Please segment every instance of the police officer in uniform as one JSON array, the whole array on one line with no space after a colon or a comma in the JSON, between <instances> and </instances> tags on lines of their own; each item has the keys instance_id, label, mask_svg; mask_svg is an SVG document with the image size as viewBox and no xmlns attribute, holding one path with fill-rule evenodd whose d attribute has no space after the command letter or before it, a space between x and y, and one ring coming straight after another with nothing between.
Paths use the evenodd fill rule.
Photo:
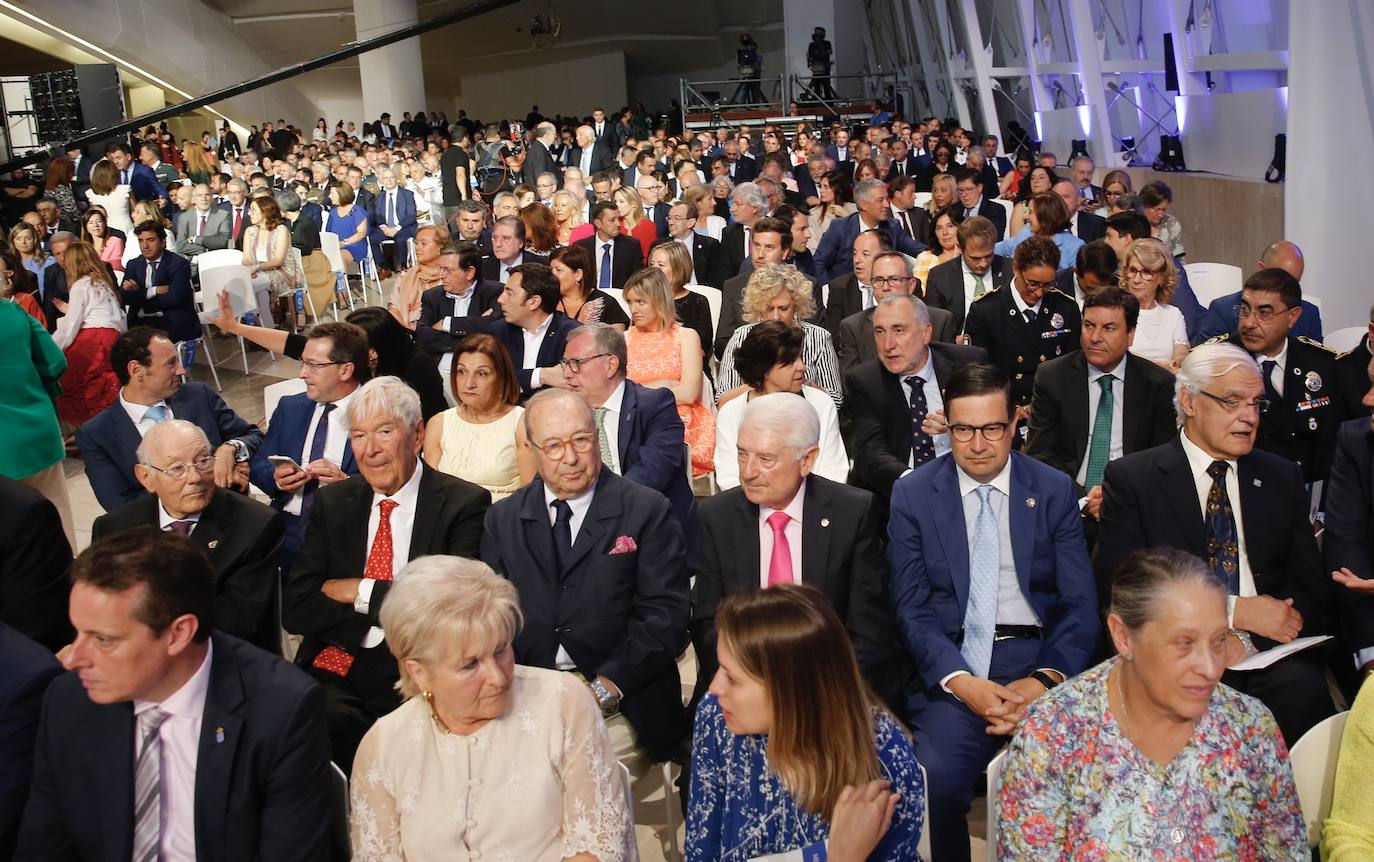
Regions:
<instances>
[{"instance_id":1,"label":"police officer in uniform","mask_svg":"<svg viewBox=\"0 0 1374 862\"><path fill-rule=\"evenodd\" d=\"M1255 273L1244 284L1240 302L1238 332L1210 340L1237 344L1251 353L1261 369L1267 406L1260 416L1256 446L1297 463L1308 483L1326 479L1330 472L1338 426L1346 417L1345 399L1341 387L1336 353L1321 342L1289 335L1301 314L1302 293L1298 280L1281 268L1266 268Z\"/></svg>"},{"instance_id":2,"label":"police officer in uniform","mask_svg":"<svg viewBox=\"0 0 1374 862\"><path fill-rule=\"evenodd\" d=\"M1364 404L1364 397L1370 387L1368 372L1369 363L1374 359L1374 347L1368 332L1354 349L1340 355L1337 359L1337 373L1341 380L1341 384L1345 394L1345 417L1350 418L1370 415L1370 408ZM1374 332L1374 309L1372 307L1370 332Z\"/></svg>"},{"instance_id":3,"label":"police officer in uniform","mask_svg":"<svg viewBox=\"0 0 1374 862\"><path fill-rule=\"evenodd\" d=\"M1034 377L1040 363L1080 348L1081 313L1074 299L1055 289L1055 277L1060 257L1058 246L1050 238L1031 236L1016 247L1012 261L1013 280L1009 286L988 291L971 304L966 322L964 342L986 349L992 363L1006 372L1011 379L1012 393L1017 405L1028 408L1032 400ZM1028 426L1023 423L1018 430L1017 447L1023 442Z\"/></svg>"}]
</instances>

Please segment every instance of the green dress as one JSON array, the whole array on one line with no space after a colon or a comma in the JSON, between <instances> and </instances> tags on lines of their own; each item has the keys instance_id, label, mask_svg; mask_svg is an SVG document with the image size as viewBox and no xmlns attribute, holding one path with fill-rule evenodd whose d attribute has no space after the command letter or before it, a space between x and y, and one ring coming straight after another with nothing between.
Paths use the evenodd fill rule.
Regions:
<instances>
[{"instance_id":1,"label":"green dress","mask_svg":"<svg viewBox=\"0 0 1374 862\"><path fill-rule=\"evenodd\" d=\"M7 442L0 450L0 475L21 480L64 460L65 450L52 397L60 391L58 382L67 365L65 356L42 325L14 301L0 300L0 437Z\"/></svg>"}]
</instances>

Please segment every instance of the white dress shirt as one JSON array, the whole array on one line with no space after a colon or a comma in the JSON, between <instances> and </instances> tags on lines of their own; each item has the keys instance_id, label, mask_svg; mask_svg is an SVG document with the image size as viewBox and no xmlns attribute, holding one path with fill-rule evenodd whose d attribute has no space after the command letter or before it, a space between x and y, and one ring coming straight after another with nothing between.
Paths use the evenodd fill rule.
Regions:
<instances>
[{"instance_id":1,"label":"white dress shirt","mask_svg":"<svg viewBox=\"0 0 1374 862\"><path fill-rule=\"evenodd\" d=\"M413 474L402 487L390 496L374 492L368 521L366 546L370 555L380 524L382 500L390 500L398 504L389 515L392 535L392 578L396 580L408 561L418 501L418 488L424 467L417 458ZM354 610L365 615L369 611L371 594L377 579L361 578L354 604ZM384 639L384 631L375 626L369 629L362 642L362 648L373 648L381 644Z\"/></svg>"},{"instance_id":2,"label":"white dress shirt","mask_svg":"<svg viewBox=\"0 0 1374 862\"><path fill-rule=\"evenodd\" d=\"M581 495L566 500L571 512L570 523L570 546L575 546L580 528L584 521L594 497L595 485ZM555 667L560 670L576 670L576 664L564 646L560 642L555 659ZM556 496L545 484L544 489L545 506L551 528L556 521L557 513L553 506Z\"/></svg>"},{"instance_id":3,"label":"white dress shirt","mask_svg":"<svg viewBox=\"0 0 1374 862\"><path fill-rule=\"evenodd\" d=\"M622 473L619 457L618 441L619 421L621 415L626 382L622 380L601 407L606 410L604 424L607 442L611 455L612 463L606 466L618 475Z\"/></svg>"},{"instance_id":4,"label":"white dress shirt","mask_svg":"<svg viewBox=\"0 0 1374 862\"><path fill-rule=\"evenodd\" d=\"M348 405L357 389L335 402L335 409L329 413L323 458L341 469L345 456L345 448L348 444L349 427L344 416ZM324 410L324 402L317 402L304 438L302 448L297 458L297 463L304 467L308 466L314 434ZM303 490L296 492L283 508L284 512L300 516L302 510Z\"/></svg>"},{"instance_id":5,"label":"white dress shirt","mask_svg":"<svg viewBox=\"0 0 1374 862\"><path fill-rule=\"evenodd\" d=\"M1017 311L1024 322L1024 313L1028 310L1032 310L1037 314L1037 322L1042 309L1043 299L1039 300L1032 306L1027 304L1023 299L1020 293L1014 285L1009 285L1010 293Z\"/></svg>"},{"instance_id":6,"label":"white dress shirt","mask_svg":"<svg viewBox=\"0 0 1374 862\"><path fill-rule=\"evenodd\" d=\"M803 480L793 498L783 509L778 510L760 504L758 524L759 536L760 588L766 588L769 584L768 579L774 544L774 530L768 522L769 517L776 511L784 511L790 518L783 531L788 543L794 584L802 584L802 522L806 482Z\"/></svg>"},{"instance_id":7,"label":"white dress shirt","mask_svg":"<svg viewBox=\"0 0 1374 862\"><path fill-rule=\"evenodd\" d=\"M521 366L522 370L531 370L531 389L540 388L541 384L538 362L538 352L553 319L553 315L549 314L534 330L522 329L524 348Z\"/></svg>"},{"instance_id":8,"label":"white dress shirt","mask_svg":"<svg viewBox=\"0 0 1374 862\"><path fill-rule=\"evenodd\" d=\"M196 775L203 713L209 685L213 654L213 643L207 643L206 654L199 668L183 686L160 703L134 700L134 762L142 751L144 741L138 731L138 717L147 710L156 707L168 715L158 730L161 747L160 770L161 784L160 803L161 829L159 858L168 862L192 862L196 861L195 813Z\"/></svg>"},{"instance_id":9,"label":"white dress shirt","mask_svg":"<svg viewBox=\"0 0 1374 862\"><path fill-rule=\"evenodd\" d=\"M1091 443L1102 393L1100 378L1110 375L1114 381L1112 385L1113 397L1109 461L1114 461L1124 454L1123 444L1125 377L1127 363L1124 356L1112 370L1105 372L1088 363L1087 379L1088 401L1088 443L1084 450L1084 457L1075 478L1080 487L1084 486L1091 448Z\"/></svg>"},{"instance_id":10,"label":"white dress shirt","mask_svg":"<svg viewBox=\"0 0 1374 862\"><path fill-rule=\"evenodd\" d=\"M1226 473L1225 485L1235 521L1239 569L1239 597L1252 597L1257 595L1252 572L1247 555L1240 489L1236 461L1227 459L1230 468ZM1214 459L1200 448L1188 437L1186 430L1180 432L1180 438L1195 484L1200 510L1205 518L1207 499L1214 480L1207 471ZM1233 602L1228 602L1228 624L1233 613Z\"/></svg>"},{"instance_id":11,"label":"white dress shirt","mask_svg":"<svg viewBox=\"0 0 1374 862\"><path fill-rule=\"evenodd\" d=\"M164 531L169 530L175 521L189 521L192 525L190 533L194 532L195 527L198 523L201 513L197 513L191 514L184 518L178 519L170 515L159 500L158 510L159 512L159 528Z\"/></svg>"},{"instance_id":12,"label":"white dress shirt","mask_svg":"<svg viewBox=\"0 0 1374 862\"><path fill-rule=\"evenodd\" d=\"M687 258L691 270L686 284L694 284L698 283L695 276L694 245L694 238L696 234L696 230L688 231L687 237L674 237L676 241L683 245L688 253Z\"/></svg>"},{"instance_id":13,"label":"white dress shirt","mask_svg":"<svg viewBox=\"0 0 1374 862\"><path fill-rule=\"evenodd\" d=\"M167 419L176 418L172 410L165 400L160 400L152 405L133 404L125 400L123 387L121 387L118 398L119 403L129 417L141 437L145 435L153 427L158 423L151 419L146 418L148 412L159 405L165 409Z\"/></svg>"},{"instance_id":14,"label":"white dress shirt","mask_svg":"<svg viewBox=\"0 0 1374 862\"><path fill-rule=\"evenodd\" d=\"M927 348L925 363L920 368L908 375L903 375L898 378L901 389L909 406L912 394L912 388L906 381L905 377L920 376L924 382L922 387L927 405L927 415L944 409L943 399L935 373L930 352ZM952 449L948 432L932 436L936 458L940 457ZM908 473L914 466L914 452L910 452L908 460Z\"/></svg>"},{"instance_id":15,"label":"white dress shirt","mask_svg":"<svg viewBox=\"0 0 1374 862\"><path fill-rule=\"evenodd\" d=\"M960 260L964 291L965 318L967 321L967 315L972 303L976 297L977 285L977 278L961 255ZM995 287L993 273L991 266L983 275L983 282L986 290L990 291Z\"/></svg>"},{"instance_id":16,"label":"white dress shirt","mask_svg":"<svg viewBox=\"0 0 1374 862\"><path fill-rule=\"evenodd\" d=\"M523 251L520 251L508 264L497 259L498 269L498 279L502 285L507 283L511 270L523 263Z\"/></svg>"}]
</instances>

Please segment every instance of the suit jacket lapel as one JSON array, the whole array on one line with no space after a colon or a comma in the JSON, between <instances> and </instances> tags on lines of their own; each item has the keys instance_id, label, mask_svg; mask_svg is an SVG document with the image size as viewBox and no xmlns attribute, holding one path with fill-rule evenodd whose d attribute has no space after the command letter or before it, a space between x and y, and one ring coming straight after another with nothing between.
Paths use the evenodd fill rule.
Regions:
<instances>
[{"instance_id":1,"label":"suit jacket lapel","mask_svg":"<svg viewBox=\"0 0 1374 862\"><path fill-rule=\"evenodd\" d=\"M970 571L968 539L953 457L945 459L932 481L932 494L929 501L944 555L949 565L951 580L960 608L961 618L967 605Z\"/></svg>"},{"instance_id":2,"label":"suit jacket lapel","mask_svg":"<svg viewBox=\"0 0 1374 862\"><path fill-rule=\"evenodd\" d=\"M723 547L736 565L725 566L725 571L732 574L733 584L727 584L724 593L749 592L759 588L760 580L761 550L759 536L759 507L748 500L740 489L738 494L736 510L731 520L732 543Z\"/></svg>"},{"instance_id":3,"label":"suit jacket lapel","mask_svg":"<svg viewBox=\"0 0 1374 862\"><path fill-rule=\"evenodd\" d=\"M107 720L93 723L89 730L92 750L115 752L110 762L98 771L99 800L109 860L128 859L132 852L133 829L134 737L133 702L126 702L106 708Z\"/></svg>"},{"instance_id":4,"label":"suit jacket lapel","mask_svg":"<svg viewBox=\"0 0 1374 862\"><path fill-rule=\"evenodd\" d=\"M626 379L618 424L617 447L617 453L622 472L628 459L630 445L635 425L637 406L637 392L631 387L631 381Z\"/></svg>"},{"instance_id":5,"label":"suit jacket lapel","mask_svg":"<svg viewBox=\"0 0 1374 862\"><path fill-rule=\"evenodd\" d=\"M221 489L215 489L210 503L202 513L191 535L194 542L204 548L213 561L217 555L220 542L223 538L229 525L224 522L223 494L232 493Z\"/></svg>"},{"instance_id":6,"label":"suit jacket lapel","mask_svg":"<svg viewBox=\"0 0 1374 862\"><path fill-rule=\"evenodd\" d=\"M1081 417L1082 426L1073 433L1072 438L1075 449L1073 463L1080 466L1086 456L1088 443L1088 435L1093 419L1089 414L1091 401L1087 390L1088 382L1088 366L1081 351L1074 351L1069 365L1071 372L1069 376L1070 384L1069 390L1065 395L1064 417L1067 423L1077 423ZM1121 429L1124 437L1129 427L1129 417L1125 428Z\"/></svg>"},{"instance_id":7,"label":"suit jacket lapel","mask_svg":"<svg viewBox=\"0 0 1374 862\"><path fill-rule=\"evenodd\" d=\"M521 504L519 514L524 540L524 547L533 558L533 571L552 574L555 572L555 553L552 534L552 524L548 508L544 506L545 488L542 479L536 477L530 485L520 493L524 495ZM549 584L556 583L556 579Z\"/></svg>"},{"instance_id":8,"label":"suit jacket lapel","mask_svg":"<svg viewBox=\"0 0 1374 862\"><path fill-rule=\"evenodd\" d=\"M229 646L218 637L211 641L219 655L211 658L211 676L203 714L196 774L195 803L195 819L198 854L202 859L220 859L220 850L227 844L224 832L225 817L237 746L242 735L243 723L237 712L244 699L243 685L237 668L226 656Z\"/></svg>"},{"instance_id":9,"label":"suit jacket lapel","mask_svg":"<svg viewBox=\"0 0 1374 862\"><path fill-rule=\"evenodd\" d=\"M1036 505L1037 487L1017 461L1022 457L1017 453L1012 453L1011 492L1008 502L1008 523L1017 578L1024 597L1031 597L1030 576L1038 531L1036 524L1041 511Z\"/></svg>"},{"instance_id":10,"label":"suit jacket lapel","mask_svg":"<svg viewBox=\"0 0 1374 862\"><path fill-rule=\"evenodd\" d=\"M1237 460L1237 480L1241 510L1241 526L1245 540L1247 560L1269 560L1271 555L1257 553L1257 549L1265 545L1267 524L1264 513L1276 512L1281 508L1264 487L1260 478L1256 477L1253 466L1253 458L1243 457ZM1268 577L1271 573L1257 570L1251 562L1251 573L1257 592L1263 594L1267 591L1269 582ZM1291 382L1287 388L1293 388Z\"/></svg>"},{"instance_id":11,"label":"suit jacket lapel","mask_svg":"<svg viewBox=\"0 0 1374 862\"><path fill-rule=\"evenodd\" d=\"M569 559L565 561L563 573L564 578L597 546L612 524L620 519L622 512L622 501L619 491L615 486L614 474L608 469L603 469L598 479L592 501L573 543Z\"/></svg>"},{"instance_id":12,"label":"suit jacket lapel","mask_svg":"<svg viewBox=\"0 0 1374 862\"><path fill-rule=\"evenodd\" d=\"M1134 361L1135 357L1128 353L1126 359L1128 372L1125 387L1123 407L1123 425L1122 432L1123 454L1129 454L1148 447L1148 436L1152 426L1149 415L1150 403L1147 378Z\"/></svg>"},{"instance_id":13,"label":"suit jacket lapel","mask_svg":"<svg viewBox=\"0 0 1374 862\"><path fill-rule=\"evenodd\" d=\"M122 408L111 413L114 418L114 432L116 436L117 451L125 457L127 463L133 463L136 459L136 451L142 439L132 420Z\"/></svg>"},{"instance_id":14,"label":"suit jacket lapel","mask_svg":"<svg viewBox=\"0 0 1374 862\"><path fill-rule=\"evenodd\" d=\"M432 471L422 463L419 468L422 471L418 490L418 500L427 501L422 505L418 505L414 515L408 561L428 553L433 543L439 520L445 506L445 498Z\"/></svg>"},{"instance_id":15,"label":"suit jacket lapel","mask_svg":"<svg viewBox=\"0 0 1374 862\"><path fill-rule=\"evenodd\" d=\"M803 512L801 561L802 567L802 582L820 590L828 595L832 594L829 581L828 557L832 531L830 526L832 513L827 500L816 490L816 484L807 478Z\"/></svg>"},{"instance_id":16,"label":"suit jacket lapel","mask_svg":"<svg viewBox=\"0 0 1374 862\"><path fill-rule=\"evenodd\" d=\"M1203 511L1198 501L1196 487L1181 441L1175 437L1164 457L1160 458L1157 463L1161 495L1158 499L1170 502L1167 515L1163 512L1153 513L1159 517L1173 517L1182 530L1187 547L1203 549L1206 544L1206 528Z\"/></svg>"}]
</instances>

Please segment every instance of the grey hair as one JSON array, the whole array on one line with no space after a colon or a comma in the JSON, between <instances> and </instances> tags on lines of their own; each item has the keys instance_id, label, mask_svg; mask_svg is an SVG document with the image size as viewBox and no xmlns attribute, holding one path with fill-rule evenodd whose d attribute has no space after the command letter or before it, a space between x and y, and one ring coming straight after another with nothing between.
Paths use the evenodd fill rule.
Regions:
<instances>
[{"instance_id":1,"label":"grey hair","mask_svg":"<svg viewBox=\"0 0 1374 862\"><path fill-rule=\"evenodd\" d=\"M719 187L724 186L732 197L735 186L733 182L727 175L722 175L713 178L711 182L712 194Z\"/></svg>"},{"instance_id":2,"label":"grey hair","mask_svg":"<svg viewBox=\"0 0 1374 862\"><path fill-rule=\"evenodd\" d=\"M284 190L274 190L272 196L279 208L283 213L290 212L298 212L301 208L301 204L300 197L292 191Z\"/></svg>"},{"instance_id":3,"label":"grey hair","mask_svg":"<svg viewBox=\"0 0 1374 862\"><path fill-rule=\"evenodd\" d=\"M164 438L171 436L175 432L196 434L209 448L209 440L203 429L191 422L180 419L170 419L157 424L145 434L136 450L136 461L141 464L152 465L153 451L163 442Z\"/></svg>"},{"instance_id":4,"label":"grey hair","mask_svg":"<svg viewBox=\"0 0 1374 862\"><path fill-rule=\"evenodd\" d=\"M1118 616L1129 630L1137 631L1144 625L1156 619L1160 600L1168 589L1183 586L1199 586L1216 590L1219 596L1224 595L1226 588L1217 579L1214 573L1196 556L1176 549L1163 547L1136 551L1124 559L1113 574L1109 612Z\"/></svg>"},{"instance_id":5,"label":"grey hair","mask_svg":"<svg viewBox=\"0 0 1374 862\"><path fill-rule=\"evenodd\" d=\"M731 193L731 198L737 201L742 200L758 209L762 212L767 210L767 202L766 197L761 188L755 182L744 182L735 186Z\"/></svg>"},{"instance_id":6,"label":"grey hair","mask_svg":"<svg viewBox=\"0 0 1374 862\"><path fill-rule=\"evenodd\" d=\"M1115 205L1118 210L1125 212L1132 212L1138 214L1142 214L1144 210L1144 205L1143 201L1138 194L1132 193L1127 193L1118 197Z\"/></svg>"},{"instance_id":7,"label":"grey hair","mask_svg":"<svg viewBox=\"0 0 1374 862\"><path fill-rule=\"evenodd\" d=\"M593 410L589 403L579 394L566 390L554 388L542 388L526 402L523 420L527 437L533 444L534 438L531 427L531 420L536 411L543 412L546 402L549 410L561 405L562 409L575 411L583 415L586 430L594 430L596 426Z\"/></svg>"},{"instance_id":8,"label":"grey hair","mask_svg":"<svg viewBox=\"0 0 1374 862\"><path fill-rule=\"evenodd\" d=\"M536 182L537 182L546 178L556 183L557 181L557 177L554 173L550 172L541 172L536 178Z\"/></svg>"},{"instance_id":9,"label":"grey hair","mask_svg":"<svg viewBox=\"0 0 1374 862\"><path fill-rule=\"evenodd\" d=\"M1080 154L1072 160L1072 165L1075 166L1085 161L1091 164L1095 164L1094 160L1089 156L1085 154Z\"/></svg>"},{"instance_id":10,"label":"grey hair","mask_svg":"<svg viewBox=\"0 0 1374 862\"><path fill-rule=\"evenodd\" d=\"M760 430L772 431L782 437L798 461L812 448L819 446L820 420L815 410L804 398L790 392L776 392L754 397L746 404L740 424L740 436L745 428L751 426Z\"/></svg>"},{"instance_id":11,"label":"grey hair","mask_svg":"<svg viewBox=\"0 0 1374 862\"><path fill-rule=\"evenodd\" d=\"M618 363L617 374L619 379L625 379L627 360L627 348L624 334L610 325L603 322L592 322L576 327L566 337L565 344L572 342L576 338L587 335L592 337L596 352L610 355L616 358Z\"/></svg>"},{"instance_id":12,"label":"grey hair","mask_svg":"<svg viewBox=\"0 0 1374 862\"><path fill-rule=\"evenodd\" d=\"M71 242L76 241L77 237L72 231L60 230L53 233L49 240L50 244L53 242Z\"/></svg>"},{"instance_id":13,"label":"grey hair","mask_svg":"<svg viewBox=\"0 0 1374 862\"><path fill-rule=\"evenodd\" d=\"M350 430L366 416L378 413L390 417L409 429L418 427L422 419L421 401L415 390L398 377L389 375L372 379L357 390L347 405L345 419Z\"/></svg>"},{"instance_id":14,"label":"grey hair","mask_svg":"<svg viewBox=\"0 0 1374 862\"><path fill-rule=\"evenodd\" d=\"M928 308L925 302L914 294L900 293L889 293L880 299L877 305L881 307L890 307L905 303L910 305L921 325L929 326L931 322Z\"/></svg>"},{"instance_id":15,"label":"grey hair","mask_svg":"<svg viewBox=\"0 0 1374 862\"><path fill-rule=\"evenodd\" d=\"M388 593L379 615L389 648L397 660L400 675L395 687L407 698L420 693L419 686L406 667L407 658L429 663L453 657L456 650L471 654L509 646L524 623L516 587L480 561L454 556L436 555L419 558L407 564Z\"/></svg>"},{"instance_id":16,"label":"grey hair","mask_svg":"<svg viewBox=\"0 0 1374 862\"><path fill-rule=\"evenodd\" d=\"M1258 378L1261 374L1259 367L1249 353L1239 346L1221 343L1204 343L1192 349L1184 359L1176 375L1174 405L1177 415L1186 423L1186 417L1181 407L1180 396L1185 391L1194 396L1214 380L1239 367L1246 368Z\"/></svg>"},{"instance_id":17,"label":"grey hair","mask_svg":"<svg viewBox=\"0 0 1374 862\"><path fill-rule=\"evenodd\" d=\"M887 191L886 183L876 179L863 180L856 186L854 194L856 201L861 199L866 200L870 200L879 195L886 197Z\"/></svg>"},{"instance_id":18,"label":"grey hair","mask_svg":"<svg viewBox=\"0 0 1374 862\"><path fill-rule=\"evenodd\" d=\"M461 202L458 207L459 212L476 212L481 213L484 217L484 221L488 212L487 208L479 201L469 199Z\"/></svg>"}]
</instances>

